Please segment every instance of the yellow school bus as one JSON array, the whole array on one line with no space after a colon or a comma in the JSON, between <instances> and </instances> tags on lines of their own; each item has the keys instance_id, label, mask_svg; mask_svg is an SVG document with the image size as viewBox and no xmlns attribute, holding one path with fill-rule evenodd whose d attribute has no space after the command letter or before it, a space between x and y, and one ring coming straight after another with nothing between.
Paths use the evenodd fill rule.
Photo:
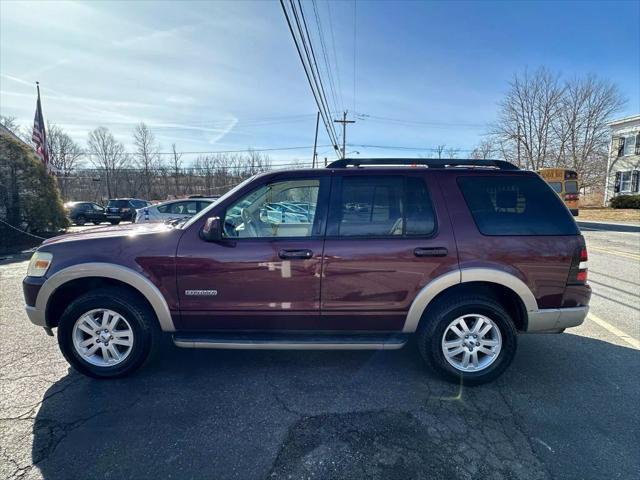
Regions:
<instances>
[{"instance_id":1,"label":"yellow school bus","mask_svg":"<svg viewBox=\"0 0 640 480\"><path fill-rule=\"evenodd\" d=\"M543 168L538 170L538 174L549 184L565 203L574 216L578 216L579 206L578 176L576 171L563 168Z\"/></svg>"}]
</instances>

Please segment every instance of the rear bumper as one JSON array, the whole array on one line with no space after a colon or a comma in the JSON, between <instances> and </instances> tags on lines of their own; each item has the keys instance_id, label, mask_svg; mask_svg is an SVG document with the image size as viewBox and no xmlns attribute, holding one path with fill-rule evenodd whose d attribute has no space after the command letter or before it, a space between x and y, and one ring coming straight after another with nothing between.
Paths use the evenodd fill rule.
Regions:
<instances>
[{"instance_id":1,"label":"rear bumper","mask_svg":"<svg viewBox=\"0 0 640 480\"><path fill-rule=\"evenodd\" d=\"M528 318L527 333L535 333L556 332L566 328L578 326L584 322L589 310L589 306L582 306L578 307L553 309L544 309L533 312L529 312Z\"/></svg>"}]
</instances>

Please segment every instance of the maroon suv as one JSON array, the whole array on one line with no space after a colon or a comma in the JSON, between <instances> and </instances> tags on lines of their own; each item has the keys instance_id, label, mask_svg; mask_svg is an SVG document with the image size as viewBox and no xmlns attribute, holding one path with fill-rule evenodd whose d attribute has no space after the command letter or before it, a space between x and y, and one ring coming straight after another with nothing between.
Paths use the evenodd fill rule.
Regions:
<instances>
[{"instance_id":1,"label":"maroon suv","mask_svg":"<svg viewBox=\"0 0 640 480\"><path fill-rule=\"evenodd\" d=\"M559 332L584 322L591 292L586 282L586 245L567 207L539 176L502 161L373 159L336 161L326 169L277 171L256 176L242 183L193 218L177 224L95 228L46 240L33 255L23 287L30 321L47 329L58 328L58 342L65 357L80 372L99 378L123 376L139 368L158 344L161 332L169 332L178 347L242 349L400 349L414 333L425 362L446 378L475 385L495 378L505 370L515 355L518 332Z\"/></svg>"}]
</instances>

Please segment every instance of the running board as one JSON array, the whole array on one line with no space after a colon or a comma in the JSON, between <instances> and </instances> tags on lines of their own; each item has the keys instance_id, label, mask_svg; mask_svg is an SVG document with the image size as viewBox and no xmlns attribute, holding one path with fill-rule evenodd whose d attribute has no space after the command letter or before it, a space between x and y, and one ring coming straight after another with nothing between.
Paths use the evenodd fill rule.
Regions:
<instances>
[{"instance_id":1,"label":"running board","mask_svg":"<svg viewBox=\"0 0 640 480\"><path fill-rule=\"evenodd\" d=\"M286 350L394 350L402 348L408 340L408 334L297 334L285 333L281 334L267 333L196 333L192 334L173 334L174 345L184 348L235 349Z\"/></svg>"}]
</instances>

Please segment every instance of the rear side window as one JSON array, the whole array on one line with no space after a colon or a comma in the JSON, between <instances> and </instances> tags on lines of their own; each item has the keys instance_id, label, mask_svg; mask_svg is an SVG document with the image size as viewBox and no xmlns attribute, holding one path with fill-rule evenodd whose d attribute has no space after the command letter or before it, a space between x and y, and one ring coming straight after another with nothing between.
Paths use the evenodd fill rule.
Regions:
<instances>
[{"instance_id":1,"label":"rear side window","mask_svg":"<svg viewBox=\"0 0 640 480\"><path fill-rule=\"evenodd\" d=\"M562 202L541 178L530 176L499 176L491 177L480 176L478 177L458 177L458 184L479 230L483 235L578 235L579 231L571 215Z\"/></svg>"},{"instance_id":2,"label":"rear side window","mask_svg":"<svg viewBox=\"0 0 640 480\"><path fill-rule=\"evenodd\" d=\"M434 231L435 223L432 205L424 182L421 178L394 176L345 176L342 181L339 197L332 204L332 230L330 234L345 237L363 236L368 237L382 237L410 235L430 235Z\"/></svg>"},{"instance_id":3,"label":"rear side window","mask_svg":"<svg viewBox=\"0 0 640 480\"><path fill-rule=\"evenodd\" d=\"M108 208L109 207L125 208L129 205L127 200L109 200L108 204Z\"/></svg>"}]
</instances>

